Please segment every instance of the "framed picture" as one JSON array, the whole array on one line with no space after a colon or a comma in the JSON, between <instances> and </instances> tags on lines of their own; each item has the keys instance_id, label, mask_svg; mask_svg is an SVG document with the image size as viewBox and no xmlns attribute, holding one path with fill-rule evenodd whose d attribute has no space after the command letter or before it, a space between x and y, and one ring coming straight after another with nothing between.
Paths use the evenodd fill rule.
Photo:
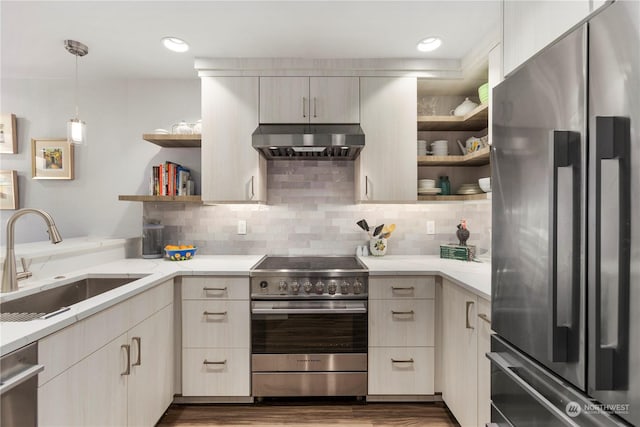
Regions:
<instances>
[{"instance_id":1,"label":"framed picture","mask_svg":"<svg viewBox=\"0 0 640 427\"><path fill-rule=\"evenodd\" d=\"M0 153L14 154L17 153L16 121L16 116L13 114L6 114L2 113L0 116Z\"/></svg>"},{"instance_id":2,"label":"framed picture","mask_svg":"<svg viewBox=\"0 0 640 427\"><path fill-rule=\"evenodd\" d=\"M65 139L32 139L32 175L33 179L49 179L70 180L74 179L74 146Z\"/></svg>"},{"instance_id":3,"label":"framed picture","mask_svg":"<svg viewBox=\"0 0 640 427\"><path fill-rule=\"evenodd\" d=\"M19 208L18 189L17 172L14 170L0 170L0 210L15 210Z\"/></svg>"}]
</instances>

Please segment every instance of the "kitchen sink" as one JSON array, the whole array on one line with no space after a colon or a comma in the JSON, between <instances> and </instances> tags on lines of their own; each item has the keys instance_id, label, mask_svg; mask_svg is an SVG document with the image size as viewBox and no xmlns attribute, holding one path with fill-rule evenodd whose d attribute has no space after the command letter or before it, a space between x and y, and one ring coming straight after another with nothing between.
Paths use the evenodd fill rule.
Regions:
<instances>
[{"instance_id":1,"label":"kitchen sink","mask_svg":"<svg viewBox=\"0 0 640 427\"><path fill-rule=\"evenodd\" d=\"M144 276L134 277L90 277L40 292L0 303L0 322L28 321L41 318L49 318L66 311L74 304L88 299L132 282Z\"/></svg>"}]
</instances>

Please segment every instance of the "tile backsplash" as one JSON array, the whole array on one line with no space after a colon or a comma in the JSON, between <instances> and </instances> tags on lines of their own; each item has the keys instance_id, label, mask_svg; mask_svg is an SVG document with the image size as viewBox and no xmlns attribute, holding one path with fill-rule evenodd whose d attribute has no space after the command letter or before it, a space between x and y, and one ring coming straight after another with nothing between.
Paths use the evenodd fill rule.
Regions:
<instances>
[{"instance_id":1,"label":"tile backsplash","mask_svg":"<svg viewBox=\"0 0 640 427\"><path fill-rule=\"evenodd\" d=\"M471 235L468 243L476 245L481 253L490 247L491 205L489 201L469 202L402 204L354 204L354 163L345 161L281 160L268 162L268 205L221 205L209 206L182 204L144 203L144 220L155 219L165 225L165 242L195 244L201 254L334 255L355 254L356 246L368 243L368 235L355 224L363 217L370 225L395 223L397 227L389 240L388 254L404 255L419 254L439 254L439 244L456 241L455 230L461 218L466 219ZM246 220L247 235L237 235L238 220ZM434 221L436 234L426 235L428 220Z\"/></svg>"}]
</instances>

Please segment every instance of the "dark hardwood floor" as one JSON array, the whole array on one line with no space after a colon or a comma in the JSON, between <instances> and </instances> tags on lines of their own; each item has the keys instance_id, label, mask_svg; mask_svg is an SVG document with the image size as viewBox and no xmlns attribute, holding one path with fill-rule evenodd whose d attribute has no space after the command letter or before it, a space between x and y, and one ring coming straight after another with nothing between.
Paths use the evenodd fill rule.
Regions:
<instances>
[{"instance_id":1,"label":"dark hardwood floor","mask_svg":"<svg viewBox=\"0 0 640 427\"><path fill-rule=\"evenodd\" d=\"M458 425L444 404L439 402L419 403L361 403L354 401L335 401L325 402L303 401L266 401L260 403L248 404L172 405L158 423L157 427L214 426L303 426L307 427L322 426L373 427L392 426L439 427L453 427Z\"/></svg>"}]
</instances>

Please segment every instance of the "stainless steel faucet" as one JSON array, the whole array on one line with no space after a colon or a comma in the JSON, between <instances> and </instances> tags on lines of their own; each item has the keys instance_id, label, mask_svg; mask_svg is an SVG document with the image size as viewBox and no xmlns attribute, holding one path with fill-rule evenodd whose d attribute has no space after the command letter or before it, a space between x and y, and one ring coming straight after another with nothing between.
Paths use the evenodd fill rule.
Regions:
<instances>
[{"instance_id":1,"label":"stainless steel faucet","mask_svg":"<svg viewBox=\"0 0 640 427\"><path fill-rule=\"evenodd\" d=\"M7 223L6 244L6 252L3 269L3 273L1 289L2 293L16 291L18 288L18 280L31 276L31 273L25 271L21 273L17 272L14 249L14 225L17 219L29 213L39 214L47 224L50 241L54 244L58 243L62 241L60 234L51 215L44 211L39 209L28 208L24 208L16 211L9 219ZM26 267L23 259L23 269Z\"/></svg>"}]
</instances>

